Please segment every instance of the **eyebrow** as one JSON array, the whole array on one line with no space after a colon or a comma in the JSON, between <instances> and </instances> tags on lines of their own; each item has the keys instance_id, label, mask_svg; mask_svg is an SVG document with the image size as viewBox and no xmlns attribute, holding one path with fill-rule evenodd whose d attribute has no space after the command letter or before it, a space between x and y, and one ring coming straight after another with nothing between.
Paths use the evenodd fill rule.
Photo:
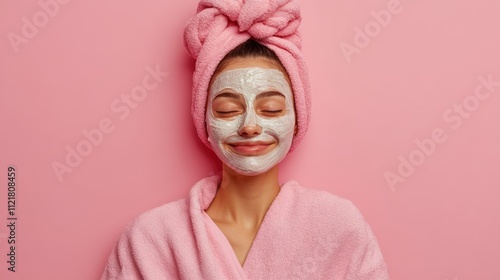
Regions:
<instances>
[{"instance_id":1,"label":"eyebrow","mask_svg":"<svg viewBox=\"0 0 500 280\"><path fill-rule=\"evenodd\" d=\"M277 91L267 91L262 93L261 93L257 95L256 100L259 99L269 97L275 96L279 96L286 97L283 94Z\"/></svg>"},{"instance_id":2,"label":"eyebrow","mask_svg":"<svg viewBox=\"0 0 500 280\"><path fill-rule=\"evenodd\" d=\"M226 97L235 99L239 99L238 100L243 98L242 95L236 93L230 92L223 92L219 94L213 99L215 99L221 97Z\"/></svg>"},{"instance_id":3,"label":"eyebrow","mask_svg":"<svg viewBox=\"0 0 500 280\"><path fill-rule=\"evenodd\" d=\"M260 93L259 93L256 98L256 100L268 97L276 96L280 96L285 97L283 94L277 91L268 91ZM219 94L213 99L215 99L221 97L225 97L229 98L238 99L239 100L243 98L241 94L239 94L231 92L223 92Z\"/></svg>"}]
</instances>

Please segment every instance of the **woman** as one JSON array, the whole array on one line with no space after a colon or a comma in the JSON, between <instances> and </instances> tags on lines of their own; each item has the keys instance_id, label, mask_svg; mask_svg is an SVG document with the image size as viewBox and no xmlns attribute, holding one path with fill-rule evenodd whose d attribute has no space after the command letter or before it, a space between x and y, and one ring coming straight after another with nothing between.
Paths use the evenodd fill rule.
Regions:
<instances>
[{"instance_id":1,"label":"woman","mask_svg":"<svg viewBox=\"0 0 500 280\"><path fill-rule=\"evenodd\" d=\"M300 37L297 31L300 14L296 1L201 1L198 10L198 14L189 21L184 35L187 50L196 58L196 68L193 78L193 116L198 133L204 143L212 149L222 161L222 174L202 179L190 191L188 198L169 203L142 214L128 226L110 257L102 279L388 279L386 267L375 237L359 212L351 202L328 193L304 188L294 181L278 183L278 164L299 143L307 129L310 108L307 72L300 51Z\"/></svg>"}]
</instances>

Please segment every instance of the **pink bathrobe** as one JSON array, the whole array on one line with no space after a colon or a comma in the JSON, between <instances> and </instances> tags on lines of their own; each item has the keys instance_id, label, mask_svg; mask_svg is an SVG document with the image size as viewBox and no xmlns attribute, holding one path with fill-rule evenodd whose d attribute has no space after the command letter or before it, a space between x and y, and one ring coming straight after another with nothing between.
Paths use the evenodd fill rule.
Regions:
<instances>
[{"instance_id":1,"label":"pink bathrobe","mask_svg":"<svg viewBox=\"0 0 500 280\"><path fill-rule=\"evenodd\" d=\"M194 185L187 198L172 202L145 212L129 224L111 255L101 279L145 279L149 280L170 279L208 280L239 279L350 279L379 280L388 279L386 266L375 237L371 230L356 207L349 201L326 192L304 188L294 181L290 181L282 185L279 193L268 210L245 261L241 266L230 244L222 232L205 212L215 195L221 178L218 175L202 179Z\"/></svg>"}]
</instances>

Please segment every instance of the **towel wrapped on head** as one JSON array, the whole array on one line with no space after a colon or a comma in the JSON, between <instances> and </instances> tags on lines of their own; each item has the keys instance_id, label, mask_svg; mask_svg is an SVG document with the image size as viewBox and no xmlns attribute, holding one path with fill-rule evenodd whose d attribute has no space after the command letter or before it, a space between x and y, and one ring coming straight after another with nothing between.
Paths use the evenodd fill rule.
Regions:
<instances>
[{"instance_id":1,"label":"towel wrapped on head","mask_svg":"<svg viewBox=\"0 0 500 280\"><path fill-rule=\"evenodd\" d=\"M306 133L310 118L311 99L308 72L301 50L301 37L298 31L301 19L298 0L201 0L197 9L197 14L188 21L184 33L184 44L190 55L196 59L195 70L193 74L192 105L192 114L197 132L203 143L211 149L205 125L205 115L209 83L214 72L220 61L232 50L249 39L252 38L275 52L286 70L292 84L298 132L294 137L290 150L294 150Z\"/></svg>"}]
</instances>

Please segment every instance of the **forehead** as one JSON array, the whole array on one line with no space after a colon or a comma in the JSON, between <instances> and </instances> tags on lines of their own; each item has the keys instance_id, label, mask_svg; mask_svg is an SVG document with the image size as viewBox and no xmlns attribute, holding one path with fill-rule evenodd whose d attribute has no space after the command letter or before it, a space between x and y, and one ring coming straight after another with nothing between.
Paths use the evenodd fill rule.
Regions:
<instances>
[{"instance_id":1,"label":"forehead","mask_svg":"<svg viewBox=\"0 0 500 280\"><path fill-rule=\"evenodd\" d=\"M291 87L291 82L286 71L280 63L272 59L265 57L258 56L256 57L239 57L231 58L227 60L223 61L223 62L220 68L216 70L211 79L209 85L209 89L213 83L221 73L227 70L231 70L240 68L244 68L257 67L267 69L275 69L283 73L287 81L289 86Z\"/></svg>"},{"instance_id":2,"label":"forehead","mask_svg":"<svg viewBox=\"0 0 500 280\"><path fill-rule=\"evenodd\" d=\"M277 90L285 94L290 92L290 88L285 76L281 71L274 69L254 67L250 67L248 68L241 68L226 70L219 74L213 83L210 92L214 94L221 90L228 88L233 89L241 93L258 91L263 90L271 90L269 89Z\"/></svg>"}]
</instances>

